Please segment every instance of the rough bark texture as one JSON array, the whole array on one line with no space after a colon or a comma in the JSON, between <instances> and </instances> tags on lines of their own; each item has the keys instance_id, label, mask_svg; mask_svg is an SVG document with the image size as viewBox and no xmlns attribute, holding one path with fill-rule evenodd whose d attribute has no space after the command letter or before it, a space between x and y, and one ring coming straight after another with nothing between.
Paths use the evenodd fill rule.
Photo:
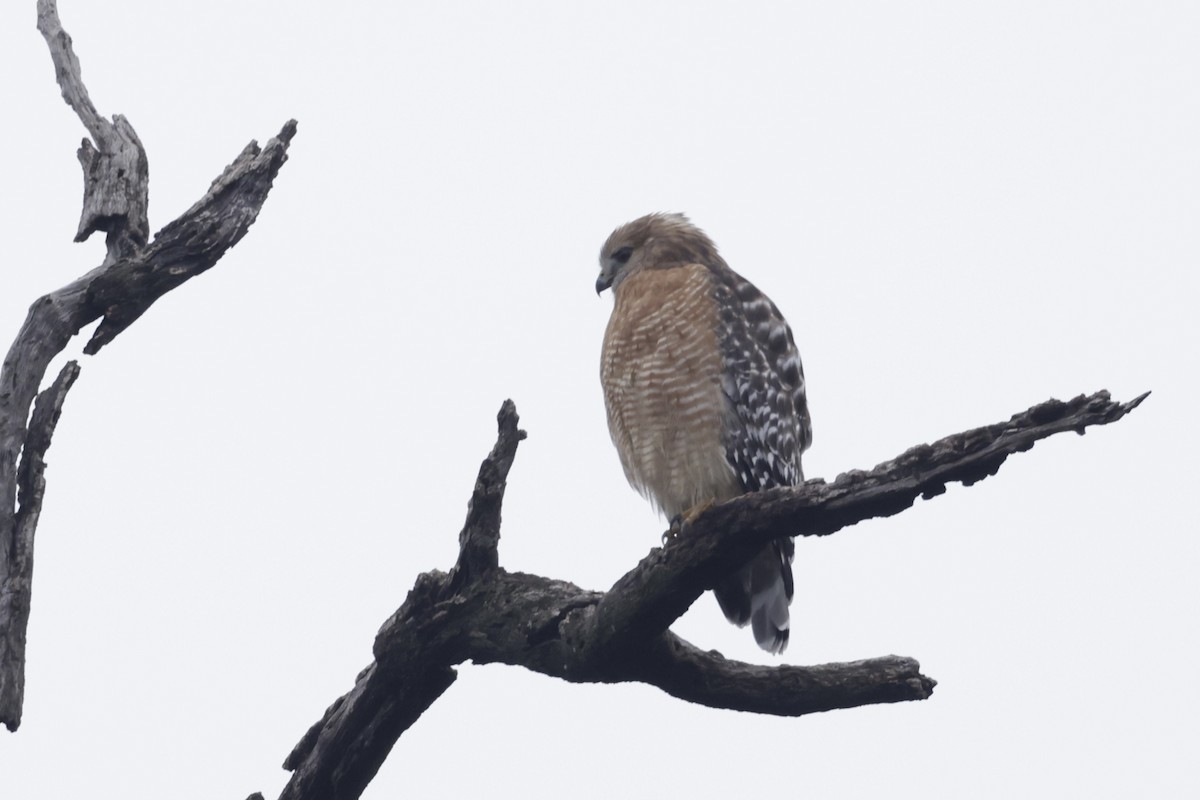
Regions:
<instances>
[{"instance_id":1,"label":"rough bark texture","mask_svg":"<svg viewBox=\"0 0 1200 800\"><path fill-rule=\"evenodd\" d=\"M1036 441L1067 430L1083 434L1086 427L1114 422L1139 405L1149 393L1126 403L1113 402L1106 391L1068 401L1050 400L1013 416L1010 420L948 436L931 444L919 445L867 472L856 470L839 475L831 485L818 478L791 489L776 489L742 496L703 513L664 549L654 551L613 587L597 608L595 645L603 649L621 648L622 642L636 643L680 616L703 591L729 572L729 564L743 564L766 543L783 536L822 536L869 518L891 516L911 506L918 497L931 498L944 492L949 482L960 482L968 486L995 473L1010 454L1030 449Z\"/></svg>"},{"instance_id":2,"label":"rough bark texture","mask_svg":"<svg viewBox=\"0 0 1200 800\"><path fill-rule=\"evenodd\" d=\"M283 162L297 123L290 121L263 149L253 142L219 176L202 199L148 242L148 168L146 155L130 122L117 115L110 121L100 116L87 93L70 38L61 26L54 0L38 1L38 27L47 42L64 99L79 116L95 143L85 139L78 155L84 172L84 204L76 241L82 241L96 231L106 232L108 249L103 263L72 283L35 301L0 370L0 721L12 731L19 727L23 703L25 638L30 608L34 536L44 490L45 454L66 395L81 368L70 362L51 387L37 395L48 365L82 327L103 317L84 352L93 354L116 337L162 295L210 267L243 236L254 221ZM35 395L39 402L30 420Z\"/></svg>"},{"instance_id":3,"label":"rough bark texture","mask_svg":"<svg viewBox=\"0 0 1200 800\"><path fill-rule=\"evenodd\" d=\"M449 573L422 573L400 609L382 625L374 644L375 662L360 673L353 689L333 704L293 750L283 765L294 773L281 798L357 798L372 778L400 735L454 682L453 666L465 662L514 664L567 681L609 683L639 680L678 698L712 707L787 716L872 704L929 698L935 684L911 657L889 656L843 664L765 667L727 660L718 653L702 651L666 630L707 589L751 557L766 542L784 535L827 535L865 519L899 513L920 497L935 498L952 480L970 485L996 472L1009 455L1029 449L1039 438L1118 420L1143 401L1145 395L1122 405L1102 392L1065 402L1050 400L1004 422L957 434L913 449L868 471L851 471L828 483L814 479L798 487L746 495L705 511L602 594L536 575L510 573L498 565L500 514L506 477L523 434L511 401L500 408L498 442L481 466L460 541L459 561Z\"/></svg>"},{"instance_id":4,"label":"rough bark texture","mask_svg":"<svg viewBox=\"0 0 1200 800\"><path fill-rule=\"evenodd\" d=\"M108 233L108 264L146 244L149 237L148 206L148 163L144 149L133 128L124 117L116 114L110 122L98 113L82 81L80 64L73 51L72 40L60 25L55 0L38 0L38 28L47 42L63 98L76 113L96 143L84 138L77 153L84 175L84 202L75 242L83 242L99 229Z\"/></svg>"}]
</instances>

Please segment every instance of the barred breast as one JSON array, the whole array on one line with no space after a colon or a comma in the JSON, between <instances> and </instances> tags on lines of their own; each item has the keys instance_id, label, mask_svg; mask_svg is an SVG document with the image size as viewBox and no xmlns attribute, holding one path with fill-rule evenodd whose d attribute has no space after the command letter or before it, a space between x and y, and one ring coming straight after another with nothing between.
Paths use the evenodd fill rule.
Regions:
<instances>
[{"instance_id":1,"label":"barred breast","mask_svg":"<svg viewBox=\"0 0 1200 800\"><path fill-rule=\"evenodd\" d=\"M610 432L629 482L670 519L700 502L727 500L744 491L726 455L727 444L722 437L727 401L722 389L722 354L717 338L720 320L714 296L715 287L710 269L693 264L666 269L644 270L631 275L616 287L615 307L605 334L601 360L601 375Z\"/></svg>"}]
</instances>

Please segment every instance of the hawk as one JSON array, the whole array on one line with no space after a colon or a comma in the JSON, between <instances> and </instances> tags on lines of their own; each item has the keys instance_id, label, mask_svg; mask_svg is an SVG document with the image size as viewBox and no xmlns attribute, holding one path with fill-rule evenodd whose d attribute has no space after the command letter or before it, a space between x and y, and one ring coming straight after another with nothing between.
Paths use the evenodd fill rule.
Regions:
<instances>
[{"instance_id":1,"label":"hawk","mask_svg":"<svg viewBox=\"0 0 1200 800\"><path fill-rule=\"evenodd\" d=\"M773 301L728 266L709 237L682 214L655 213L616 228L601 248L597 294L611 287L616 301L604 337L600 370L610 432L629 483L673 522L690 510L748 492L801 483L801 454L812 442L802 366L790 328ZM757 644L771 653L781 653L788 644L794 540L788 536L773 542L713 590L725 616L740 627L750 623Z\"/></svg>"}]
</instances>

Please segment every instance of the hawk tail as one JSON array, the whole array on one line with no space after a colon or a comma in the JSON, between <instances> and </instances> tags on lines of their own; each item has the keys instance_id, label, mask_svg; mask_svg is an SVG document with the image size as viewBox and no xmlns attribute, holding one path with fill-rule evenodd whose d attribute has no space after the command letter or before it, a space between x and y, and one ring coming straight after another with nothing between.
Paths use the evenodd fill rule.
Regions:
<instances>
[{"instance_id":1,"label":"hawk tail","mask_svg":"<svg viewBox=\"0 0 1200 800\"><path fill-rule=\"evenodd\" d=\"M773 654L781 654L786 648L789 640L790 624L789 606L794 590L791 563L794 544L789 538L771 544L758 553L751 562L726 579L714 589L714 593L727 619L740 627L750 623L756 641L761 648Z\"/></svg>"}]
</instances>

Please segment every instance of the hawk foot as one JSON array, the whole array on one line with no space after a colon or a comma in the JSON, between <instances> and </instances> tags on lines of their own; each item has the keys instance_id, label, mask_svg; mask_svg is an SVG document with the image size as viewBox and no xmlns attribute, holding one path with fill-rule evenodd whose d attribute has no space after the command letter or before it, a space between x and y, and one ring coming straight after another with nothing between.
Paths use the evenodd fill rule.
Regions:
<instances>
[{"instance_id":1,"label":"hawk foot","mask_svg":"<svg viewBox=\"0 0 1200 800\"><path fill-rule=\"evenodd\" d=\"M679 535L697 519L703 513L716 505L716 500L710 499L696 504L670 520L670 527L663 535L662 540L664 545Z\"/></svg>"}]
</instances>

